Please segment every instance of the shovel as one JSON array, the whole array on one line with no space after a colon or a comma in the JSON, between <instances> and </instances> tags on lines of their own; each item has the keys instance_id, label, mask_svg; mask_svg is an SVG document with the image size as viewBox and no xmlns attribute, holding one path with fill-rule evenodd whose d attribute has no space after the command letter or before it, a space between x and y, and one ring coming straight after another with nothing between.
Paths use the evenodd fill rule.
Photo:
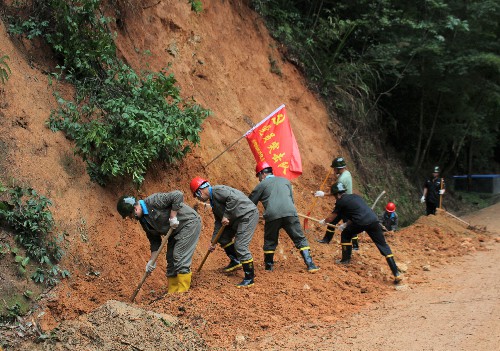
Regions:
<instances>
[{"instance_id":1,"label":"shovel","mask_svg":"<svg viewBox=\"0 0 500 351\"><path fill-rule=\"evenodd\" d=\"M386 193L385 190L383 190L376 199L371 207L372 211L374 209L377 203L384 194Z\"/></svg>"},{"instance_id":2,"label":"shovel","mask_svg":"<svg viewBox=\"0 0 500 351\"><path fill-rule=\"evenodd\" d=\"M221 227L214 238L211 243L211 246L215 245L218 241L226 225L222 225ZM205 255L198 269L197 268L197 272L201 272L200 271L209 255L211 253L210 248Z\"/></svg>"},{"instance_id":3,"label":"shovel","mask_svg":"<svg viewBox=\"0 0 500 351\"><path fill-rule=\"evenodd\" d=\"M304 231L307 231L308 227L308 219L310 219L308 216L310 215L312 210L314 209L317 199L315 196L308 211L306 216L302 215L304 217L305 217L303 224ZM322 189L329 178L333 170L333 168L331 168L325 178L321 185L319 190L323 190Z\"/></svg>"},{"instance_id":4,"label":"shovel","mask_svg":"<svg viewBox=\"0 0 500 351\"><path fill-rule=\"evenodd\" d=\"M170 236L174 229L172 228L171 227L165 236L162 240L161 244L155 255L153 256L152 261L152 265L154 265L155 264L158 257L163 248L166 244ZM150 272L146 272L143 276L142 279L137 287L133 293L130 299L131 302L134 302L135 299L143 284L147 278L150 274Z\"/></svg>"},{"instance_id":5,"label":"shovel","mask_svg":"<svg viewBox=\"0 0 500 351\"><path fill-rule=\"evenodd\" d=\"M322 222L320 220L300 213L298 213L298 216L303 217L306 219L310 219L311 220L320 223L318 222ZM326 226L333 228L337 228L337 225L334 225L329 223L325 223Z\"/></svg>"}]
</instances>

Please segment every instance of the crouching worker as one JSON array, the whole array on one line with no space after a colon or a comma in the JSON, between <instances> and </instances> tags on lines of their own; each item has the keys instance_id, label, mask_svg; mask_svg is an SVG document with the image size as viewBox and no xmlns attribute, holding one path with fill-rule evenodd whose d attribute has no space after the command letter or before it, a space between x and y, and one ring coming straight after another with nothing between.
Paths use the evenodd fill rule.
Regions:
<instances>
[{"instance_id":1,"label":"crouching worker","mask_svg":"<svg viewBox=\"0 0 500 351\"><path fill-rule=\"evenodd\" d=\"M398 228L398 215L396 212L396 206L393 202L389 202L386 206L384 212L380 215L379 220L382 226L382 229L384 232L389 231L396 231Z\"/></svg>"},{"instance_id":2,"label":"crouching worker","mask_svg":"<svg viewBox=\"0 0 500 351\"><path fill-rule=\"evenodd\" d=\"M380 253L385 257L390 268L395 278L394 282L399 283L402 279L391 250L384 237L381 226L376 215L373 211L364 201L361 197L355 194L345 194L346 189L342 183L337 182L331 186L331 193L336 199L336 203L333 211L328 217L321 221L321 223L329 223L336 224L343 218L345 223L338 228L342 230L341 234L342 256L341 260L336 261L340 264L349 264L351 259L352 251L352 246L351 239L355 236L364 231L368 234L377 247Z\"/></svg>"},{"instance_id":3,"label":"crouching worker","mask_svg":"<svg viewBox=\"0 0 500 351\"><path fill-rule=\"evenodd\" d=\"M240 191L231 187L223 185L217 185L211 186L207 180L199 177L194 177L190 184L190 188L196 198L203 202L209 201L215 220L212 241L223 224L226 226L218 240L218 242L225 251L230 260L229 265L223 269L227 272L243 266L244 278L242 282L237 285L238 288L245 288L254 285L254 267L252 254L249 249L249 245L257 225L258 224L259 214L258 210L254 203L244 194ZM210 250L213 251L216 247L211 245Z\"/></svg>"},{"instance_id":4,"label":"crouching worker","mask_svg":"<svg viewBox=\"0 0 500 351\"><path fill-rule=\"evenodd\" d=\"M193 209L184 203L183 193L179 190L166 193L156 193L142 200L137 201L133 196L123 196L118 200L117 209L123 219L127 217L138 220L145 232L150 244L151 256L146 265L146 272L151 273L156 267L156 261L154 266L152 260L159 248L162 240L161 236L166 234L171 227L173 231L168 240L166 258L167 263L166 274L168 282L168 293L185 292L189 290L191 283L191 269L192 259L201 231L201 218Z\"/></svg>"}]
</instances>

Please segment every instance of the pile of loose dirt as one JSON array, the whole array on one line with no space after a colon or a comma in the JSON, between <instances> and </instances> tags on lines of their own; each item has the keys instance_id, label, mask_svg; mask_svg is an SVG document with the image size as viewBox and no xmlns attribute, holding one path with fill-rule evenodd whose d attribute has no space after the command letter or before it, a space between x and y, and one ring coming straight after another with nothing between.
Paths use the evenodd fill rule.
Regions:
<instances>
[{"instance_id":1,"label":"pile of loose dirt","mask_svg":"<svg viewBox=\"0 0 500 351\"><path fill-rule=\"evenodd\" d=\"M61 324L56 333L59 340L54 344L55 350L62 350L66 347L76 347L76 342L87 350L121 349L129 343L133 345L145 345L154 334L160 341L169 340L172 334L187 342L182 333L190 329L188 339L195 345L190 347L205 347L196 336L202 337L208 347L226 349L250 348L263 342L278 348L286 348L288 335L300 334L305 330L312 333L316 328L324 328L401 289L412 289L426 281L425 271L432 270L439 266L452 263L454 258L484 249L484 242L493 240L490 232L477 233L470 230L460 222L440 212L437 216L422 217L413 225L386 236L395 254L398 263L405 272L405 279L402 284L395 286L388 266L366 234L361 235L361 250L353 255L353 263L345 267L332 263L340 254L339 243L324 245L311 241L314 258L321 270L314 274L306 272L304 264L288 238L282 237L278 252L275 272L265 272L261 253L254 249L256 264L256 285L248 289L238 289L233 286L241 280L242 273L222 274L219 269L227 262L221 249L211 255L200 273L194 274L192 290L185 294L167 295L163 273L157 269L143 287L138 297L139 310L127 305L115 302L106 304L90 314ZM160 319L171 320L164 315L174 316L183 323L183 328L168 328ZM116 320L110 328L100 326L99 318L105 320L111 316ZM127 312L115 313L109 306L120 306ZM65 294L70 291L65 287L58 294ZM312 236L323 233L319 230L308 234ZM135 330L133 335L128 331L130 327ZM131 279L131 289L134 282L139 280ZM201 260L195 260L195 268ZM52 312L58 309L53 305ZM61 306L59 298L56 303Z\"/></svg>"},{"instance_id":2,"label":"pile of loose dirt","mask_svg":"<svg viewBox=\"0 0 500 351\"><path fill-rule=\"evenodd\" d=\"M121 302L110 300L95 310L74 320L64 322L53 332L51 337L44 344L36 345L26 344L20 348L24 350L46 350L61 351L65 350L80 351L98 350L103 351L142 350L208 350L206 343L194 332L175 317L146 310Z\"/></svg>"}]
</instances>

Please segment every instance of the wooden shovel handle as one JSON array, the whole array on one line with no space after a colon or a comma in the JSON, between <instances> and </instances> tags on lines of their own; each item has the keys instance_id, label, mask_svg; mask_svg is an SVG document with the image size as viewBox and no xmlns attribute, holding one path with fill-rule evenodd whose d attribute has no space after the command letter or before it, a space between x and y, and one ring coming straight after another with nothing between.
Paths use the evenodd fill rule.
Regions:
<instances>
[{"instance_id":1,"label":"wooden shovel handle","mask_svg":"<svg viewBox=\"0 0 500 351\"><path fill-rule=\"evenodd\" d=\"M154 265L159 255L163 248L166 244L170 236L174 229L172 228L171 227L165 236L162 240L161 244L155 255L153 256L152 260L152 264ZM130 299L131 302L134 302L135 299L143 284L147 278L150 274L149 272L145 272L140 282L135 290L132 295Z\"/></svg>"},{"instance_id":2,"label":"wooden shovel handle","mask_svg":"<svg viewBox=\"0 0 500 351\"><path fill-rule=\"evenodd\" d=\"M326 176L323 181L319 189L320 190L322 190L324 186L329 178L333 170L333 168L331 168ZM316 202L318 198L319 197L314 197L313 202L312 202L310 207L307 212L309 214L315 206Z\"/></svg>"},{"instance_id":3,"label":"wooden shovel handle","mask_svg":"<svg viewBox=\"0 0 500 351\"><path fill-rule=\"evenodd\" d=\"M298 213L298 216L308 219L312 220L319 223L321 220L311 217L308 216L300 213ZM328 223L326 223L324 224L332 228L336 228L339 226Z\"/></svg>"},{"instance_id":4,"label":"wooden shovel handle","mask_svg":"<svg viewBox=\"0 0 500 351\"><path fill-rule=\"evenodd\" d=\"M211 246L215 245L218 241L226 225L222 225L221 227L214 238L211 243ZM209 255L212 252L209 250L208 249L198 269L197 268L197 272L201 272L200 271Z\"/></svg>"}]
</instances>

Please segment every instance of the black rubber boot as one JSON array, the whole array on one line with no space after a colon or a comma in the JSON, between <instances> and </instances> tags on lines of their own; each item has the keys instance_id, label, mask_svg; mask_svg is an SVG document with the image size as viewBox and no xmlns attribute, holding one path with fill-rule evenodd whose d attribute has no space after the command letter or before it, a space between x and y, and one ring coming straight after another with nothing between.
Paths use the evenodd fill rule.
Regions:
<instances>
[{"instance_id":1,"label":"black rubber boot","mask_svg":"<svg viewBox=\"0 0 500 351\"><path fill-rule=\"evenodd\" d=\"M352 244L346 244L342 243L342 258L341 260L337 260L336 263L341 264L350 264L351 257L352 253Z\"/></svg>"},{"instance_id":2,"label":"black rubber boot","mask_svg":"<svg viewBox=\"0 0 500 351\"><path fill-rule=\"evenodd\" d=\"M264 255L265 270L268 271L273 271L274 267L274 252L265 252Z\"/></svg>"},{"instance_id":3,"label":"black rubber boot","mask_svg":"<svg viewBox=\"0 0 500 351\"><path fill-rule=\"evenodd\" d=\"M234 245L234 243L229 244L231 245L225 247L224 249L226 253L230 260L230 262L227 266L223 268L223 271L227 273L233 271L242 267L241 263L237 257Z\"/></svg>"},{"instance_id":4,"label":"black rubber boot","mask_svg":"<svg viewBox=\"0 0 500 351\"><path fill-rule=\"evenodd\" d=\"M400 273L393 256L392 254L388 256L387 255L386 259L389 266L395 278L394 281L395 285L396 284L400 283L402 281L402 277L401 273Z\"/></svg>"},{"instance_id":5,"label":"black rubber boot","mask_svg":"<svg viewBox=\"0 0 500 351\"><path fill-rule=\"evenodd\" d=\"M359 250L359 245L358 236L352 238L352 250L357 251Z\"/></svg>"},{"instance_id":6,"label":"black rubber boot","mask_svg":"<svg viewBox=\"0 0 500 351\"><path fill-rule=\"evenodd\" d=\"M302 256L307 267L307 270L312 273L317 271L320 269L314 263L312 258L310 254L310 250L308 249L301 249L300 252Z\"/></svg>"},{"instance_id":7,"label":"black rubber boot","mask_svg":"<svg viewBox=\"0 0 500 351\"><path fill-rule=\"evenodd\" d=\"M327 228L324 236L323 239L319 240L317 240L317 242L325 244L329 244L332 239L334 235L334 230L329 228Z\"/></svg>"},{"instance_id":8,"label":"black rubber boot","mask_svg":"<svg viewBox=\"0 0 500 351\"><path fill-rule=\"evenodd\" d=\"M246 288L254 285L254 269L253 260L251 260L251 261L243 263L244 278L241 283L237 284L237 288Z\"/></svg>"}]
</instances>

